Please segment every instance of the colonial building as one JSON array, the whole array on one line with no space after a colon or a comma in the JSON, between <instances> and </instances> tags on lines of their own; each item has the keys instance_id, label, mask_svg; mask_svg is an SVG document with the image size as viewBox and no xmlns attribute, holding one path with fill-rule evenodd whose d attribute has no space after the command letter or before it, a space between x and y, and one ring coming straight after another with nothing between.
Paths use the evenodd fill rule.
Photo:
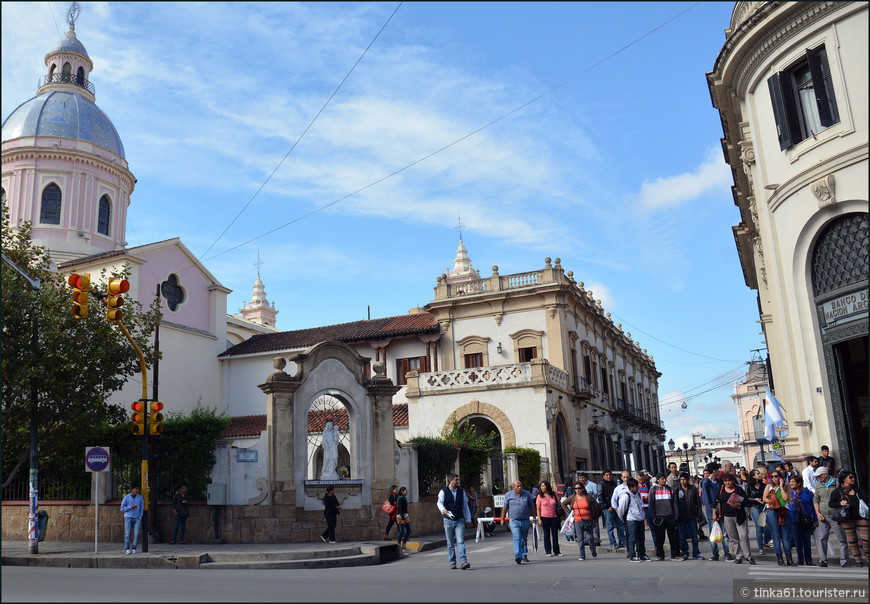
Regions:
<instances>
[{"instance_id":1,"label":"colonial building","mask_svg":"<svg viewBox=\"0 0 870 604\"><path fill-rule=\"evenodd\" d=\"M724 45L707 77L713 104L719 110L724 133L721 146L734 178L733 197L741 215L733 234L747 287L758 290L760 320L770 356L769 385L784 408L796 455L818 454L822 445L829 445L839 465L855 470L860 477L867 476L868 390L868 6L866 2L736 2Z\"/></svg>"},{"instance_id":2,"label":"colonial building","mask_svg":"<svg viewBox=\"0 0 870 604\"><path fill-rule=\"evenodd\" d=\"M265 398L259 388L275 357L288 359L287 372L293 376L299 371L293 357L326 340L345 343L362 356L384 364L386 377L399 387L394 397L394 433L399 442L418 435L434 436L448 431L457 423L471 422L480 433L496 432L498 450L511 446L537 448L543 456L544 472L560 480L579 470L600 471L606 467L662 470L664 428L659 415L657 381L659 376L652 358L604 312L599 301L555 261L547 258L541 270L501 276L495 266L490 277L482 278L473 267L461 240L452 270L438 277L433 300L422 309L414 308L407 315L254 336L221 353L224 410L235 418L223 446L256 451L257 460L267 454ZM336 412L341 433L340 458L353 479L358 459L348 429L348 411L339 397L331 397L326 383L322 395L306 409L310 438L307 449L307 476L314 479L319 466L321 419L324 412ZM227 482L232 504L247 501L261 476L230 454L220 466L214 479ZM497 454L483 477L484 491L492 480L503 479L505 470ZM371 377L371 363L365 367L366 377Z\"/></svg>"}]
</instances>

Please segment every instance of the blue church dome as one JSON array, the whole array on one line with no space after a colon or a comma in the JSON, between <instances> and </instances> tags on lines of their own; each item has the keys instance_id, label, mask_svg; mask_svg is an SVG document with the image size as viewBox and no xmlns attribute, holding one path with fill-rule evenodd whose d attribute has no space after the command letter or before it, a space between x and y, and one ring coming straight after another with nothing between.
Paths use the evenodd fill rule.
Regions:
<instances>
[{"instance_id":1,"label":"blue church dome","mask_svg":"<svg viewBox=\"0 0 870 604\"><path fill-rule=\"evenodd\" d=\"M121 139L111 121L101 109L78 93L64 90L54 90L39 95L22 104L9 115L2 125L2 142L26 136L53 136L88 141L111 151L126 160Z\"/></svg>"},{"instance_id":2,"label":"blue church dome","mask_svg":"<svg viewBox=\"0 0 870 604\"><path fill-rule=\"evenodd\" d=\"M79 54L89 58L86 50L82 43L75 36L75 32L69 32L66 36L61 39L50 52L49 54L56 52L70 52Z\"/></svg>"}]
</instances>

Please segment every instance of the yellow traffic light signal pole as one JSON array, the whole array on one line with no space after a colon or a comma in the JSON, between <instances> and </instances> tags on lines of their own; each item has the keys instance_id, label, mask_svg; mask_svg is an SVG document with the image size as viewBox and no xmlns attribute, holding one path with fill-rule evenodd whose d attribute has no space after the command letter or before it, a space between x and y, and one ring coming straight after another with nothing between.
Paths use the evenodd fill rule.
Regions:
<instances>
[{"instance_id":1,"label":"yellow traffic light signal pole","mask_svg":"<svg viewBox=\"0 0 870 604\"><path fill-rule=\"evenodd\" d=\"M149 502L148 477L149 468L148 463L148 438L149 434L148 425L148 414L143 407L148 403L147 382L147 366L144 355L127 329L119 319L111 322L118 326L131 344L138 355L142 377L142 397L145 428L142 435L141 478L141 486L140 490L143 497L144 504L142 522L143 537L142 552L148 553ZM104 295L95 291L96 295L105 306L109 308Z\"/></svg>"}]
</instances>

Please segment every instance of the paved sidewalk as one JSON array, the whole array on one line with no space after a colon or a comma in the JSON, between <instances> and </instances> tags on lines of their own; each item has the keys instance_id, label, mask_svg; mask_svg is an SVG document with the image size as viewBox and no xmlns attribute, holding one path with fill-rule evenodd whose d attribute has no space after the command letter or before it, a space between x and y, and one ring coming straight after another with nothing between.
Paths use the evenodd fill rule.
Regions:
<instances>
[{"instance_id":1,"label":"paved sidewalk","mask_svg":"<svg viewBox=\"0 0 870 604\"><path fill-rule=\"evenodd\" d=\"M39 544L39 554L30 554L28 540L3 540L2 545L2 565L89 568L158 568L162 569L185 568L291 568L372 565L388 562L399 557L446 546L446 538L442 532L418 537L409 542L403 554L395 541L355 541L330 544L320 542L257 544L187 544L149 543L147 554L141 551L141 546L136 554L125 555L122 543L100 542L96 554L94 542L60 542L47 540ZM474 541L474 530L468 530L466 540Z\"/></svg>"}]
</instances>

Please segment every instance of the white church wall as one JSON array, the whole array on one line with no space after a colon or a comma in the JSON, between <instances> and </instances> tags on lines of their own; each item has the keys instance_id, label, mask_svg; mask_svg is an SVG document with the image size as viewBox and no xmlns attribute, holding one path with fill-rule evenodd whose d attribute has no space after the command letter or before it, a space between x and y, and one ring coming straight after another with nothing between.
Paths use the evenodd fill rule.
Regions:
<instances>
[{"instance_id":1,"label":"white church wall","mask_svg":"<svg viewBox=\"0 0 870 604\"><path fill-rule=\"evenodd\" d=\"M211 480L213 484L226 484L227 505L248 505L251 499L258 499L260 492L256 484L258 479L262 478L268 480L267 473L267 439L263 436L265 432L258 438L248 438L225 442L218 445L216 449L216 463L212 471ZM270 503L266 497L261 503L266 504Z\"/></svg>"}]
</instances>

